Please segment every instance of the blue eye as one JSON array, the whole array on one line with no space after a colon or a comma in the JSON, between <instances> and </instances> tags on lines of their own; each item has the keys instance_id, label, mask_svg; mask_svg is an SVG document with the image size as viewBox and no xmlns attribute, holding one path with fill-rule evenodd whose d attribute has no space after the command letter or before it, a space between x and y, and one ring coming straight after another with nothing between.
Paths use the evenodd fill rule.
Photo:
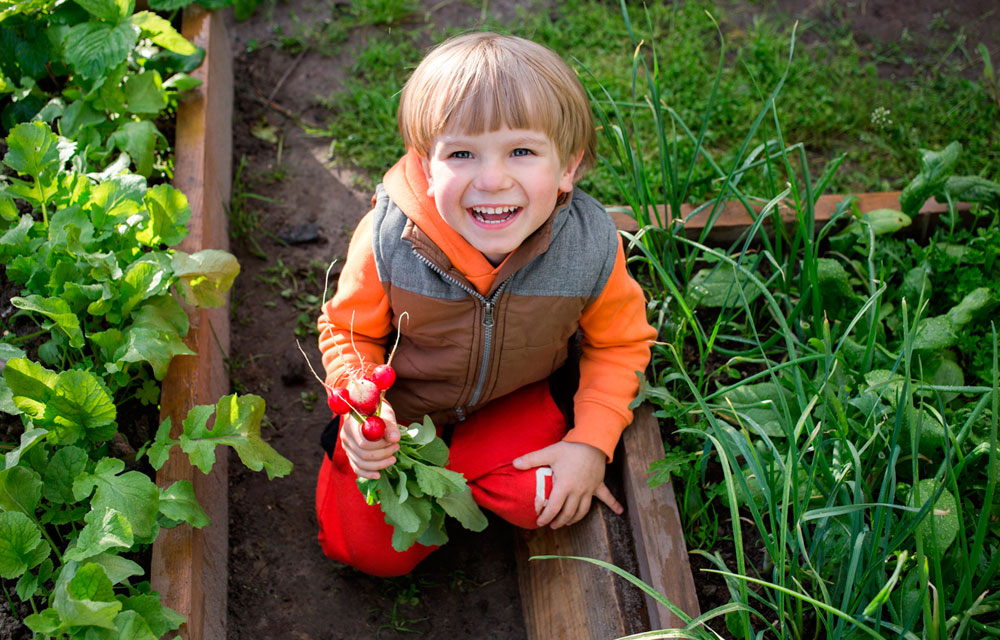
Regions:
<instances>
[{"instance_id":1,"label":"blue eye","mask_svg":"<svg viewBox=\"0 0 1000 640\"><path fill-rule=\"evenodd\" d=\"M518 148L513 150L512 155L516 157L525 156L533 154L531 150L524 148Z\"/></svg>"},{"instance_id":2,"label":"blue eye","mask_svg":"<svg viewBox=\"0 0 1000 640\"><path fill-rule=\"evenodd\" d=\"M466 159L471 158L471 153L467 151L461 150L463 151L457 151L450 153L449 157L461 159Z\"/></svg>"}]
</instances>

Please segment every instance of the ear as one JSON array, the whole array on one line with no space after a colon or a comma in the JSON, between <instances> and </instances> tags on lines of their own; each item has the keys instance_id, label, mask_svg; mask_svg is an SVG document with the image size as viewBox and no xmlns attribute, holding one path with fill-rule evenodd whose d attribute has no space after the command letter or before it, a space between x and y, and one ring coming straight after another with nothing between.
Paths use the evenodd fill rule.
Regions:
<instances>
[{"instance_id":1,"label":"ear","mask_svg":"<svg viewBox=\"0 0 1000 640\"><path fill-rule=\"evenodd\" d=\"M432 175L430 169L430 165L428 157L421 155L420 158L420 165L428 184L426 195L432 198L434 197L434 188Z\"/></svg>"},{"instance_id":2,"label":"ear","mask_svg":"<svg viewBox=\"0 0 1000 640\"><path fill-rule=\"evenodd\" d=\"M577 169L582 161L584 150L581 150L575 157L571 157L567 164L564 168L559 180L559 190L562 192L572 192L574 185L574 181Z\"/></svg>"}]
</instances>

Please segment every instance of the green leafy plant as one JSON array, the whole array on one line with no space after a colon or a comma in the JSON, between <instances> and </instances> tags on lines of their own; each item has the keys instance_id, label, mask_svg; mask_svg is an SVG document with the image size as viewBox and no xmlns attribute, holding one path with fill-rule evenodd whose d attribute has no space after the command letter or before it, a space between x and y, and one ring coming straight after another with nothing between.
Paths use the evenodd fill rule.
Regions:
<instances>
[{"instance_id":1,"label":"green leafy plant","mask_svg":"<svg viewBox=\"0 0 1000 640\"><path fill-rule=\"evenodd\" d=\"M41 637L159 637L177 628L184 619L162 605L146 581L135 579L146 571L128 556L152 544L160 530L184 523L198 527L209 524L187 481L158 488L142 466L142 435L133 424L144 406L158 404L158 387L173 356L193 354L183 341L190 325L180 301L196 306L220 306L240 267L231 254L210 249L191 254L168 248L186 237L189 208L184 194L168 185L148 186L143 176L126 172L124 163L111 174L84 174L80 147L37 121L16 125L7 137L3 164L12 174L0 183L0 248L5 278L22 290L8 301L18 311L0 343L0 418L16 420L20 427L0 464L0 578L16 581L15 594L35 611L24 622ZM255 396L225 397L216 406L195 407L185 420L179 440L169 440L170 420L163 422L148 453L152 469L162 465L170 448L177 443L206 474L214 462L217 444L232 446L251 469L265 469L271 476L288 474L291 465L259 438L263 401ZM110 454L115 441L133 452L124 459ZM206 428L214 411L214 428Z\"/></svg>"},{"instance_id":2,"label":"green leafy plant","mask_svg":"<svg viewBox=\"0 0 1000 640\"><path fill-rule=\"evenodd\" d=\"M445 468L448 461L448 448L437 435L433 423L426 416L423 423L413 423L401 431L400 447L396 454L397 462L381 472L378 481L358 477L357 483L369 504L379 504L385 516L386 522L394 527L392 546L398 551L403 551L417 542L427 546L444 544L449 540L444 526L446 514L454 517L466 528L473 531L482 531L489 523L475 502L463 475Z\"/></svg>"}]
</instances>

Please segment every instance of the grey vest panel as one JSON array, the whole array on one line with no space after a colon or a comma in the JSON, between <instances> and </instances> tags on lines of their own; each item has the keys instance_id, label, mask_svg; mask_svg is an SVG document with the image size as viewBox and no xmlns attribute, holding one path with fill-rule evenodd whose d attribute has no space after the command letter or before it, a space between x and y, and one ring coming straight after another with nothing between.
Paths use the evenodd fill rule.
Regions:
<instances>
[{"instance_id":1,"label":"grey vest panel","mask_svg":"<svg viewBox=\"0 0 1000 640\"><path fill-rule=\"evenodd\" d=\"M592 300L599 296L611 275L617 249L617 233L612 219L595 199L576 188L570 203L559 210L553 223L550 245L548 249L515 274L505 289L505 294L532 296L586 298ZM380 280L416 294L441 299L458 299L470 294L444 279L425 262L413 253L411 246L400 239L408 219L379 184L373 227L373 247L377 270Z\"/></svg>"}]
</instances>

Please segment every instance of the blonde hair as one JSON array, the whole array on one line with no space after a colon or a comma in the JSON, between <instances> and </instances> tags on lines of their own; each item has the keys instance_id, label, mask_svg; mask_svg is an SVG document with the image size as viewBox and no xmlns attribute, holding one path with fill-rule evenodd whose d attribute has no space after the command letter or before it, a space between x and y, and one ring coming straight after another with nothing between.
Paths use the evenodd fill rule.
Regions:
<instances>
[{"instance_id":1,"label":"blonde hair","mask_svg":"<svg viewBox=\"0 0 1000 640\"><path fill-rule=\"evenodd\" d=\"M587 95L576 75L558 55L544 46L522 38L478 31L450 38L432 49L415 70L403 88L398 111L398 122L405 146L426 157L436 136L454 126L460 127L464 133L475 135L496 130L504 126L514 129L529 129L542 131L555 143L564 166L582 152L583 158L576 172L577 178L594 163L596 145L592 113Z\"/></svg>"}]
</instances>

